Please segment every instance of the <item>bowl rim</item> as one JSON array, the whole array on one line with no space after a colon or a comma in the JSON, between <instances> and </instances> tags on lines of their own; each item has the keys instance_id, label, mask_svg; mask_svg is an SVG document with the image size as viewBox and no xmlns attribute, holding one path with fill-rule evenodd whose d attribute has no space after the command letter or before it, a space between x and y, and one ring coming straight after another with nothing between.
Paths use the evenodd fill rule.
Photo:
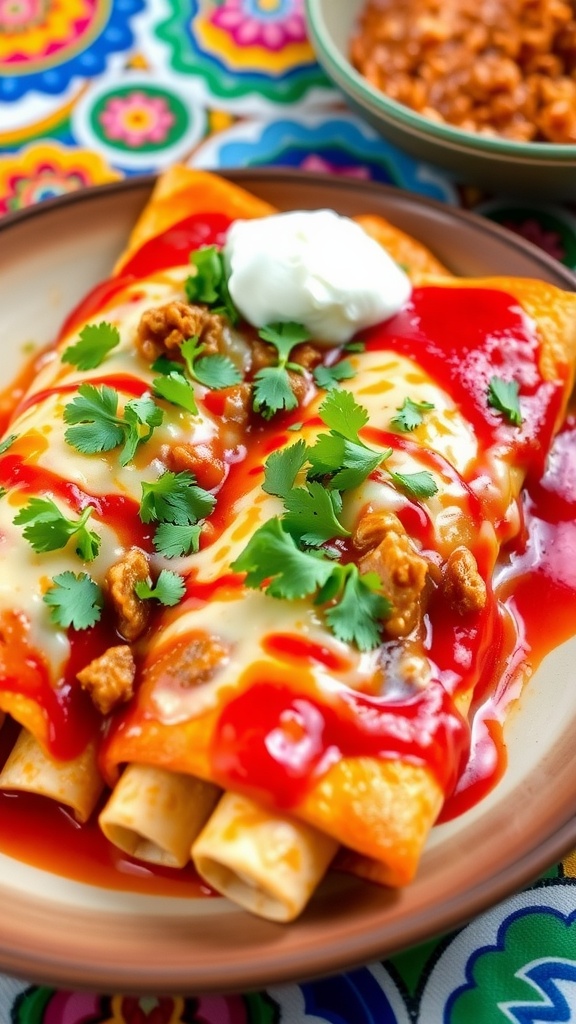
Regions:
<instances>
[{"instance_id":1,"label":"bowl rim","mask_svg":"<svg viewBox=\"0 0 576 1024\"><path fill-rule=\"evenodd\" d=\"M383 116L397 127L403 127L424 138L445 144L451 148L482 156L501 156L523 163L527 160L532 164L550 166L561 164L576 165L576 144L522 142L483 135L446 124L440 124L421 115L386 95L368 82L353 66L334 42L324 18L324 0L304 0L309 37L319 61L337 86L362 105ZM328 0L333 5L337 0Z\"/></svg>"}]
</instances>

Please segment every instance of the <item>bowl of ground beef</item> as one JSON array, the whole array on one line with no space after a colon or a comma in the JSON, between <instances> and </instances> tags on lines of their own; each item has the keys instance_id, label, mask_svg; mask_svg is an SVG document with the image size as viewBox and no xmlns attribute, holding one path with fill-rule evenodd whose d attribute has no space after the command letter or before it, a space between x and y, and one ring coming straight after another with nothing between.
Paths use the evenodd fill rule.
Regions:
<instances>
[{"instance_id":1,"label":"bowl of ground beef","mask_svg":"<svg viewBox=\"0 0 576 1024\"><path fill-rule=\"evenodd\" d=\"M541 200L576 199L576 0L305 0L310 38L322 66L347 99L386 138L410 154L453 171L458 178L488 190L532 196Z\"/></svg>"}]
</instances>

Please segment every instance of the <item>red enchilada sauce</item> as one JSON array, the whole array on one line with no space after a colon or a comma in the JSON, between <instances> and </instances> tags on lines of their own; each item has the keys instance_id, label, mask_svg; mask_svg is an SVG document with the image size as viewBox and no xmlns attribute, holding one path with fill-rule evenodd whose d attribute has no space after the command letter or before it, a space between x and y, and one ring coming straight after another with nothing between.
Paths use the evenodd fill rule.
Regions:
<instances>
[{"instance_id":1,"label":"red enchilada sauce","mask_svg":"<svg viewBox=\"0 0 576 1024\"><path fill-rule=\"evenodd\" d=\"M516 690L518 655L535 667L547 651L573 634L576 608L576 575L571 558L554 557L554 549L576 550L576 426L571 419L555 443L547 472L538 482L558 411L561 387L543 381L538 371L538 345L533 325L514 300L495 289L417 288L404 311L366 334L368 350L393 350L413 358L459 403L484 447L503 443L531 474L525 496L525 531L510 556L509 566L496 578L496 594L508 617L491 598L487 610L464 624L431 608L428 617L430 658L438 663L439 678L421 694L388 701L349 691L329 703L296 697L293 691L255 673L252 688L230 703L222 714L213 749L214 766L220 780L258 789L262 777L279 806L295 806L317 772L325 770L335 756L368 755L405 758L429 766L450 796L443 816L461 813L486 793L501 775L505 759L501 736L503 710ZM0 794L1 848L21 860L39 863L44 845L42 828L57 836L62 862L48 854L50 870L113 887L138 888L133 877L153 876L148 892L164 888L155 868L119 868L119 858L100 837L95 820L79 830L66 813L46 800L41 816L36 814L37 797ZM189 248L200 219L190 218L152 244L147 243L124 268L122 281L169 266ZM521 428L508 425L485 401L491 376L518 380L524 421ZM269 427L254 427L247 438L248 458L231 466L219 494L220 509L225 509L251 464L249 449L277 448ZM466 769L461 772L470 737L449 696L469 674L475 675L480 700L472 732L472 751ZM324 649L312 650L296 636L291 642L271 636L268 647L289 663L322 663L330 670ZM97 289L67 321L67 329L96 314L117 294L114 281ZM226 217L201 215L207 228L197 244L221 243ZM462 481L468 513L477 525L482 519L482 499ZM430 520L414 501L410 517L426 534ZM269 739L284 716L289 742L277 735L276 755ZM87 836L85 855L75 856L74 832ZM409 447L411 440L388 434L385 440L396 448ZM429 452L430 469L454 473ZM494 697L490 691L496 678L509 682ZM137 727L138 711L129 710L131 728ZM288 419L275 429L285 435ZM34 827L22 825L28 812ZM10 475L6 455L0 465ZM128 871L118 885L118 871ZM54 483L54 494L66 483ZM384 444L384 434L372 439Z\"/></svg>"}]
</instances>

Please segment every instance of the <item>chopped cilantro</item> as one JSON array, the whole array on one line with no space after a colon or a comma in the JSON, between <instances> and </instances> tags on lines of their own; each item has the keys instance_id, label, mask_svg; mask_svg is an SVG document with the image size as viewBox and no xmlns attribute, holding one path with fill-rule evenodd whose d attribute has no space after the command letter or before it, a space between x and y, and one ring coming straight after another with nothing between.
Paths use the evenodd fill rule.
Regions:
<instances>
[{"instance_id":1,"label":"chopped cilantro","mask_svg":"<svg viewBox=\"0 0 576 1024\"><path fill-rule=\"evenodd\" d=\"M164 569L160 573L155 585L151 586L147 581L139 581L135 583L134 588L136 595L144 600L154 599L163 605L171 607L179 603L185 592L185 582L182 576L169 570Z\"/></svg>"},{"instance_id":2,"label":"chopped cilantro","mask_svg":"<svg viewBox=\"0 0 576 1024\"><path fill-rule=\"evenodd\" d=\"M71 537L76 539L76 552L84 561L92 561L98 554L101 542L100 536L87 528L86 524L94 508L88 505L77 520L66 518L52 500L47 498L34 497L18 512L13 521L15 525L24 526L23 535L37 554L64 548Z\"/></svg>"},{"instance_id":3,"label":"chopped cilantro","mask_svg":"<svg viewBox=\"0 0 576 1024\"><path fill-rule=\"evenodd\" d=\"M169 359L165 354L161 354L151 365L151 369L155 372L164 375L168 375L172 372L182 374L183 368L182 363Z\"/></svg>"},{"instance_id":4,"label":"chopped cilantro","mask_svg":"<svg viewBox=\"0 0 576 1024\"><path fill-rule=\"evenodd\" d=\"M368 411L357 403L352 393L344 390L334 390L326 396L319 409L320 416L327 427L351 441L360 444L359 431L368 423Z\"/></svg>"},{"instance_id":5,"label":"chopped cilantro","mask_svg":"<svg viewBox=\"0 0 576 1024\"><path fill-rule=\"evenodd\" d=\"M424 498L431 497L438 492L438 487L432 475L429 471L426 470L413 473L405 474L389 471L391 479L403 490L417 498Z\"/></svg>"},{"instance_id":6,"label":"chopped cilantro","mask_svg":"<svg viewBox=\"0 0 576 1024\"><path fill-rule=\"evenodd\" d=\"M423 422L424 414L425 413L434 409L434 405L426 401L418 402L413 401L410 397L406 397L401 407L397 409L398 415L394 416L391 421L391 425L398 430L404 432L409 432L414 430Z\"/></svg>"},{"instance_id":7,"label":"chopped cilantro","mask_svg":"<svg viewBox=\"0 0 576 1024\"><path fill-rule=\"evenodd\" d=\"M391 448L376 451L363 443L358 432L368 422L368 413L362 406L358 405L350 392L332 390L320 406L319 413L324 423L331 428L329 434L319 434L315 444L309 449L308 456L311 465L310 476L316 479L329 477L329 487L341 490L347 490L358 486L384 461L393 453Z\"/></svg>"},{"instance_id":8,"label":"chopped cilantro","mask_svg":"<svg viewBox=\"0 0 576 1024\"><path fill-rule=\"evenodd\" d=\"M197 485L195 476L186 470L177 474L166 470L156 481L142 484L142 500L140 508L140 518L145 524L153 521L183 525L194 524L209 515L215 506L216 500L212 494Z\"/></svg>"},{"instance_id":9,"label":"chopped cilantro","mask_svg":"<svg viewBox=\"0 0 576 1024\"><path fill-rule=\"evenodd\" d=\"M166 400L172 404L183 408L192 415L196 415L198 412L194 391L192 386L182 372L170 371L168 374L154 379L152 383L155 395Z\"/></svg>"},{"instance_id":10,"label":"chopped cilantro","mask_svg":"<svg viewBox=\"0 0 576 1024\"><path fill-rule=\"evenodd\" d=\"M257 529L240 555L230 564L234 572L246 572L246 587L258 588L265 583L265 592L274 598L299 599L311 594L326 583L333 570L333 563L314 553L301 551L293 537L284 530L280 519L276 517L269 520Z\"/></svg>"},{"instance_id":11,"label":"chopped cilantro","mask_svg":"<svg viewBox=\"0 0 576 1024\"><path fill-rule=\"evenodd\" d=\"M265 492L284 498L290 493L297 475L307 459L308 450L304 440L300 439L296 443L272 453L268 458L265 465L265 475L262 487Z\"/></svg>"},{"instance_id":12,"label":"chopped cilantro","mask_svg":"<svg viewBox=\"0 0 576 1024\"><path fill-rule=\"evenodd\" d=\"M184 342L180 350L181 354L185 361L187 372L190 377L211 390L218 390L230 387L242 381L242 374L229 357L219 354L202 355L205 345L196 337L192 337Z\"/></svg>"},{"instance_id":13,"label":"chopped cilantro","mask_svg":"<svg viewBox=\"0 0 576 1024\"><path fill-rule=\"evenodd\" d=\"M77 396L64 408L64 421L70 425L64 435L67 443L85 455L111 450L123 444L120 460L121 465L125 465L132 459L139 444L148 440L163 418L162 411L149 396L132 400L126 403L123 416L118 416L118 392L104 384L100 389L86 382L79 387Z\"/></svg>"},{"instance_id":14,"label":"chopped cilantro","mask_svg":"<svg viewBox=\"0 0 576 1024\"><path fill-rule=\"evenodd\" d=\"M337 363L330 366L319 365L314 369L313 374L314 380L317 386L326 390L330 390L337 387L340 382L351 378L355 375L355 371L349 360L344 359Z\"/></svg>"},{"instance_id":15,"label":"chopped cilantro","mask_svg":"<svg viewBox=\"0 0 576 1024\"><path fill-rule=\"evenodd\" d=\"M341 565L319 552L302 551L292 536L285 531L279 517L270 520L257 530L242 553L232 564L232 570L246 573L245 585L252 588L264 587L264 592L275 598L295 600L315 594L315 604L331 604L325 610L326 619L334 634L340 639L356 643L360 650L368 650L376 646L380 639L381 620L389 614L390 604L378 590L382 583L375 574L361 575L355 565Z\"/></svg>"},{"instance_id":16,"label":"chopped cilantro","mask_svg":"<svg viewBox=\"0 0 576 1024\"><path fill-rule=\"evenodd\" d=\"M213 245L200 248L191 254L190 261L195 270L194 274L188 277L185 283L185 290L189 302L205 304L215 311L224 313L232 323L237 323L239 316L232 301L228 288L227 274L222 251L217 246Z\"/></svg>"},{"instance_id":17,"label":"chopped cilantro","mask_svg":"<svg viewBox=\"0 0 576 1024\"><path fill-rule=\"evenodd\" d=\"M85 629L93 626L100 618L103 605L103 596L100 588L88 574L82 573L76 575L70 571L65 571L54 577L52 585L43 596L43 600L51 609L50 617L54 623L65 628L72 627L77 630Z\"/></svg>"},{"instance_id":18,"label":"chopped cilantro","mask_svg":"<svg viewBox=\"0 0 576 1024\"><path fill-rule=\"evenodd\" d=\"M142 484L142 500L140 508L140 517L144 523L155 521L160 524L156 529L153 542L156 550L167 558L186 556L199 550L200 521L212 512L216 503L214 496L199 486L193 474L186 471L177 474L166 470L156 481Z\"/></svg>"},{"instance_id":19,"label":"chopped cilantro","mask_svg":"<svg viewBox=\"0 0 576 1024\"><path fill-rule=\"evenodd\" d=\"M356 644L360 651L368 651L378 646L381 641L382 622L389 616L392 609L391 603L381 592L382 582L376 573L361 574L355 564L335 565L334 573L340 584L340 590L335 604L325 610L326 619L334 634L342 641ZM315 603L320 603L323 596L321 591Z\"/></svg>"},{"instance_id":20,"label":"chopped cilantro","mask_svg":"<svg viewBox=\"0 0 576 1024\"><path fill-rule=\"evenodd\" d=\"M154 546L157 552L167 558L182 557L198 551L201 528L201 524L179 524L164 522L157 527L153 540Z\"/></svg>"},{"instance_id":21,"label":"chopped cilantro","mask_svg":"<svg viewBox=\"0 0 576 1024\"><path fill-rule=\"evenodd\" d=\"M77 367L80 371L84 371L96 368L102 363L111 350L118 346L120 342L120 336L118 328L106 322L95 324L88 324L80 332L78 342L66 348L61 358L62 362L71 364Z\"/></svg>"},{"instance_id":22,"label":"chopped cilantro","mask_svg":"<svg viewBox=\"0 0 576 1024\"><path fill-rule=\"evenodd\" d=\"M494 408L499 412L512 424L519 427L523 421L519 401L519 386L517 380L507 381L494 375L489 382L488 397L488 405Z\"/></svg>"},{"instance_id":23,"label":"chopped cilantro","mask_svg":"<svg viewBox=\"0 0 576 1024\"><path fill-rule=\"evenodd\" d=\"M294 409L298 403L290 385L288 370L302 374L303 370L302 365L289 361L289 356L293 347L310 339L310 334L303 325L293 322L268 324L258 332L261 339L275 346L278 354L277 365L264 367L256 373L254 380L254 394L253 409L262 415L264 419L270 419L277 411Z\"/></svg>"},{"instance_id":24,"label":"chopped cilantro","mask_svg":"<svg viewBox=\"0 0 576 1024\"><path fill-rule=\"evenodd\" d=\"M284 497L286 512L282 520L285 528L297 541L308 546L317 547L332 538L350 536L350 532L340 523L338 516L342 510L342 501L340 493L335 490L328 490L319 483L311 481L304 487L299 487L292 490Z\"/></svg>"}]
</instances>

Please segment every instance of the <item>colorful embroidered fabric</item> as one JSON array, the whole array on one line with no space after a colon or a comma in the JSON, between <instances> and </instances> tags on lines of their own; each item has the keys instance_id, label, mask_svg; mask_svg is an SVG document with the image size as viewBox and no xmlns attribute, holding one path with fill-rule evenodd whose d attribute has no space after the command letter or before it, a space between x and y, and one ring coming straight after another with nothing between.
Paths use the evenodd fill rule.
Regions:
<instances>
[{"instance_id":1,"label":"colorful embroidered fabric","mask_svg":"<svg viewBox=\"0 0 576 1024\"><path fill-rule=\"evenodd\" d=\"M388 183L480 213L523 235L572 268L576 268L576 214L570 206L529 204L486 195L400 152L344 107L316 63L306 36L303 0L0 0L0 214L16 211L50 197L138 173L160 170L178 159L203 168L282 165ZM336 1024L526 1024L576 1021L576 853L526 892L518 894L451 935L405 953L328 980L230 996L158 998L56 991L0 976L0 1023L11 1024Z\"/></svg>"}]
</instances>

